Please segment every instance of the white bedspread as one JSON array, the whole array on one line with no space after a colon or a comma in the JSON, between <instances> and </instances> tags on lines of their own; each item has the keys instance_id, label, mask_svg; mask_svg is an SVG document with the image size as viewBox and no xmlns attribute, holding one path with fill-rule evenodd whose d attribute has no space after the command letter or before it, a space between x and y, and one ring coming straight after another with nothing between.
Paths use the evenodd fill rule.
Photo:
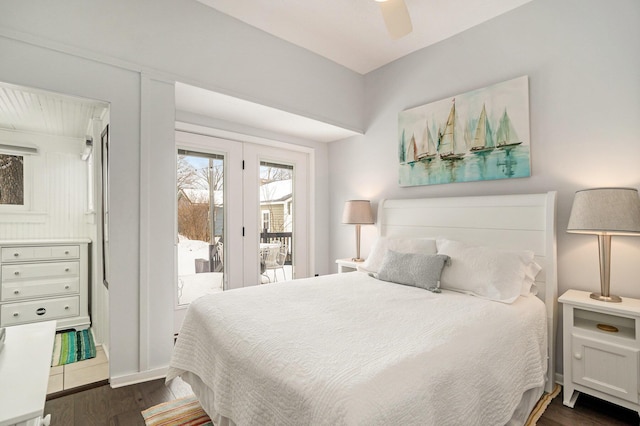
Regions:
<instances>
[{"instance_id":1,"label":"white bedspread","mask_svg":"<svg viewBox=\"0 0 640 426\"><path fill-rule=\"evenodd\" d=\"M543 385L546 368L546 323L543 303L535 297L519 298L512 306L451 292L436 294L420 289L380 281L358 272L235 290L203 297L191 303L175 346L167 381L187 371L197 375L211 390L212 398L202 403L211 416L225 416L238 425L503 425L507 423L525 391Z\"/></svg>"}]
</instances>

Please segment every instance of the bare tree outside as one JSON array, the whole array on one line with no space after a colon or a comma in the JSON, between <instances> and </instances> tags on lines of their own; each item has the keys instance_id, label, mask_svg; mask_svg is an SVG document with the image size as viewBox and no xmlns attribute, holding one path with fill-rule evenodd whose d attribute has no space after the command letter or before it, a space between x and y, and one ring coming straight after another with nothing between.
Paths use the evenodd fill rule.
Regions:
<instances>
[{"instance_id":1,"label":"bare tree outside","mask_svg":"<svg viewBox=\"0 0 640 426\"><path fill-rule=\"evenodd\" d=\"M223 189L223 164L221 160L209 159L208 165L198 167L188 160L189 155L178 155L177 170L178 214L178 233L191 240L212 241L210 233L211 226L210 222L211 214L210 209L211 203L217 210L217 206L222 204L222 200L210 200L211 194Z\"/></svg>"},{"instance_id":2,"label":"bare tree outside","mask_svg":"<svg viewBox=\"0 0 640 426\"><path fill-rule=\"evenodd\" d=\"M0 154L0 205L24 205L24 156Z\"/></svg>"}]
</instances>

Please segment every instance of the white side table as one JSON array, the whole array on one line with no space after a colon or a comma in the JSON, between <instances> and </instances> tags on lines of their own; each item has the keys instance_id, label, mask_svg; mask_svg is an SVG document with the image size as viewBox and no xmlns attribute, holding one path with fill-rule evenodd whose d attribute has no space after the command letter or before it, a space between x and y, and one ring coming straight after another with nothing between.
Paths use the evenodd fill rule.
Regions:
<instances>
[{"instance_id":1,"label":"white side table","mask_svg":"<svg viewBox=\"0 0 640 426\"><path fill-rule=\"evenodd\" d=\"M56 328L56 321L48 321L7 327L4 347L0 354L0 426L49 424L49 418L42 419L46 397L54 339Z\"/></svg>"},{"instance_id":2,"label":"white side table","mask_svg":"<svg viewBox=\"0 0 640 426\"><path fill-rule=\"evenodd\" d=\"M563 304L563 357L564 379L563 404L573 408L578 396L582 392L624 407L640 412L639 388L640 334L640 300L624 297L621 303L604 302L592 299L589 292L569 290L557 300Z\"/></svg>"},{"instance_id":3,"label":"white side table","mask_svg":"<svg viewBox=\"0 0 640 426\"><path fill-rule=\"evenodd\" d=\"M338 273L340 273L353 272L357 270L357 266L363 264L363 262L357 262L352 260L352 258L344 258L342 259L338 259L334 262L339 265L338 266Z\"/></svg>"}]
</instances>

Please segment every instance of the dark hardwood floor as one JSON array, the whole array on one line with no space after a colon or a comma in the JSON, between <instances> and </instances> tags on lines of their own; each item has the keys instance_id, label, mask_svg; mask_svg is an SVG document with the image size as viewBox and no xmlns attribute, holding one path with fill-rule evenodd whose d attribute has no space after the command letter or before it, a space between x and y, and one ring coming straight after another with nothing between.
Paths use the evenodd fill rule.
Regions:
<instances>
[{"instance_id":1,"label":"dark hardwood floor","mask_svg":"<svg viewBox=\"0 0 640 426\"><path fill-rule=\"evenodd\" d=\"M159 380L113 389L106 385L49 400L45 406L45 413L52 414L51 426L145 426L140 411L160 403L189 395L192 389L178 378L167 388L163 380ZM552 402L538 422L538 426L604 426L639 425L637 413L585 395L580 396L574 410L562 405L562 394L559 394Z\"/></svg>"}]
</instances>

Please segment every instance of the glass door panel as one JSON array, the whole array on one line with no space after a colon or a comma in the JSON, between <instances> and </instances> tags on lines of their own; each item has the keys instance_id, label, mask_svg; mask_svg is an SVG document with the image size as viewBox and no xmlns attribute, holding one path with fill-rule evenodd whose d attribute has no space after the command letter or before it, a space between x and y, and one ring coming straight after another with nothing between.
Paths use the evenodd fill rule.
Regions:
<instances>
[{"instance_id":1,"label":"glass door panel","mask_svg":"<svg viewBox=\"0 0 640 426\"><path fill-rule=\"evenodd\" d=\"M224 291L225 258L224 253L225 227L224 181L225 159L224 155L179 149L177 157L177 245L178 305L185 305L203 295Z\"/></svg>"},{"instance_id":2,"label":"glass door panel","mask_svg":"<svg viewBox=\"0 0 640 426\"><path fill-rule=\"evenodd\" d=\"M261 283L289 280L293 278L293 241L294 205L293 192L294 166L266 161L260 161L259 181L260 189L260 219L261 223L260 236L260 259Z\"/></svg>"}]
</instances>

